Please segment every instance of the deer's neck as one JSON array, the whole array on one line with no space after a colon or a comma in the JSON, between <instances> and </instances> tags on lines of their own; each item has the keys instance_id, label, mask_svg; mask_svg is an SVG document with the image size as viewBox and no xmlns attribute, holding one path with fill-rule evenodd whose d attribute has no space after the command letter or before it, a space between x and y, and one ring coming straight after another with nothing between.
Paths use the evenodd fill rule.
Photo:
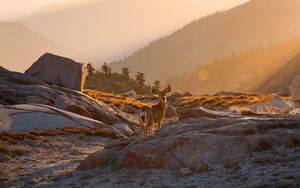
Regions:
<instances>
[{"instance_id":1,"label":"deer's neck","mask_svg":"<svg viewBox=\"0 0 300 188\"><path fill-rule=\"evenodd\" d=\"M165 100L166 101L161 100L160 101L160 102L156 105L160 107L162 111L165 111L167 106L167 101Z\"/></svg>"}]
</instances>

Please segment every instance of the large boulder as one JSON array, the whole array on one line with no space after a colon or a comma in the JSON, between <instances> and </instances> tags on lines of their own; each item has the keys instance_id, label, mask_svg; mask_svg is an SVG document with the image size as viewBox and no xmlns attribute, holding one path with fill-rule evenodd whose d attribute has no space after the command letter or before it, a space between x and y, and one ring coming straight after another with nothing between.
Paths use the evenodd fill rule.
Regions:
<instances>
[{"instance_id":1,"label":"large boulder","mask_svg":"<svg viewBox=\"0 0 300 188\"><path fill-rule=\"evenodd\" d=\"M276 95L272 97L272 101L271 102L252 104L254 105L249 106L249 108L253 113L258 114L277 114L288 113L296 108L295 104L292 102L281 98L280 96Z\"/></svg>"},{"instance_id":2,"label":"large boulder","mask_svg":"<svg viewBox=\"0 0 300 188\"><path fill-rule=\"evenodd\" d=\"M289 88L289 89L291 93L291 95L294 101L300 101L300 75L298 75L293 81Z\"/></svg>"},{"instance_id":3,"label":"large boulder","mask_svg":"<svg viewBox=\"0 0 300 188\"><path fill-rule=\"evenodd\" d=\"M51 85L56 85L80 91L82 90L85 82L86 75L84 65L76 62L71 59L47 53L42 56L27 70L26 70L25 74L35 77Z\"/></svg>"},{"instance_id":4,"label":"large boulder","mask_svg":"<svg viewBox=\"0 0 300 188\"><path fill-rule=\"evenodd\" d=\"M203 164L216 163L240 159L246 155L249 154L252 148L248 140L244 136L233 137L211 134L206 134L191 132L187 132L186 134L169 137L166 138L156 139L143 143L130 145L122 155L118 158L117 163L121 166L144 168L158 168L179 169L183 167L194 169L199 165Z\"/></svg>"},{"instance_id":5,"label":"large boulder","mask_svg":"<svg viewBox=\"0 0 300 188\"><path fill-rule=\"evenodd\" d=\"M152 136L139 138L123 145L119 144L111 147L107 147L103 150L91 155L79 165L78 169L88 169L106 165L113 164L118 167L155 168L176 169L187 168L192 170L196 170L200 167L213 164L225 164L228 162L238 162L255 152L266 150L271 150L279 146L283 147L290 147L299 144L300 138L300 118L288 117L284 118L280 117L246 117L224 117L220 119L216 118L199 118L194 121L186 120L167 124L158 130L157 134Z\"/></svg>"}]
</instances>

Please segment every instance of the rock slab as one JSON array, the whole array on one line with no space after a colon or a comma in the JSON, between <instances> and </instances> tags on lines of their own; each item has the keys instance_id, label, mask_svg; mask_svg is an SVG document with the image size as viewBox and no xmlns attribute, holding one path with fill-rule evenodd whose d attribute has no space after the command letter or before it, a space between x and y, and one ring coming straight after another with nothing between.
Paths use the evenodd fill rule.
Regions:
<instances>
[{"instance_id":1,"label":"rock slab","mask_svg":"<svg viewBox=\"0 0 300 188\"><path fill-rule=\"evenodd\" d=\"M50 106L42 105L34 104L36 105L30 104L32 105L16 105L0 107L0 132L3 131L22 132L34 130L57 129L68 127L78 127L82 126L87 127L109 127L102 122L92 119L88 118L66 111L55 108Z\"/></svg>"},{"instance_id":2,"label":"rock slab","mask_svg":"<svg viewBox=\"0 0 300 188\"><path fill-rule=\"evenodd\" d=\"M42 56L27 70L26 70L25 74L35 77L51 85L56 85L80 91L82 91L85 81L86 76L86 72L83 64L75 62L71 59L63 57L48 53L47 53Z\"/></svg>"},{"instance_id":3,"label":"rock slab","mask_svg":"<svg viewBox=\"0 0 300 188\"><path fill-rule=\"evenodd\" d=\"M284 118L280 117L244 117L239 117L203 118L185 120L168 124L164 126L153 136L139 138L130 142L124 146L116 145L116 147L107 147L102 151L91 155L79 165L78 169L84 170L110 164L114 164L118 167L130 167L146 169L148 168L167 169L172 169L176 170L185 169L183 174L189 175L188 169L199 173L209 170L208 165L217 164L236 163L252 154L254 152L258 152L266 150L273 150L277 152L276 148L279 146L283 148L292 147L297 147L300 142L300 131L299 127L300 119L295 117L288 117Z\"/></svg>"}]
</instances>

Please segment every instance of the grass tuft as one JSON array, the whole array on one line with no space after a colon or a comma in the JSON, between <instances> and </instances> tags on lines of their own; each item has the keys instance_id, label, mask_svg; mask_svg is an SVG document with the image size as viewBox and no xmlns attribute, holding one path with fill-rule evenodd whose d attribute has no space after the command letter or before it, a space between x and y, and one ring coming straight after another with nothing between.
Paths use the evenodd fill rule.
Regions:
<instances>
[{"instance_id":1,"label":"grass tuft","mask_svg":"<svg viewBox=\"0 0 300 188\"><path fill-rule=\"evenodd\" d=\"M11 152L8 146L4 144L1 144L0 142L0 153L7 154L5 155L10 155L11 153Z\"/></svg>"},{"instance_id":2,"label":"grass tuft","mask_svg":"<svg viewBox=\"0 0 300 188\"><path fill-rule=\"evenodd\" d=\"M229 161L225 163L224 166L225 168L230 169L239 169L240 168L240 164L237 162L231 161Z\"/></svg>"}]
</instances>

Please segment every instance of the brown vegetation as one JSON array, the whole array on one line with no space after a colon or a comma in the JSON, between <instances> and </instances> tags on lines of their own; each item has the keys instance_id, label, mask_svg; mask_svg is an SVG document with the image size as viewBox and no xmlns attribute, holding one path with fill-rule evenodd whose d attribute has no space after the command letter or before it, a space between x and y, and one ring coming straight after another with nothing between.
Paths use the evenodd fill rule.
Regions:
<instances>
[{"instance_id":1,"label":"brown vegetation","mask_svg":"<svg viewBox=\"0 0 300 188\"><path fill-rule=\"evenodd\" d=\"M243 107L258 103L270 102L272 98L272 96L271 95L267 95L257 94L258 95L253 95L223 96L198 96L184 97L180 98L176 101L173 104L176 109L180 111L186 108L192 108L201 106L212 110L225 110L229 108L234 106L239 107Z\"/></svg>"},{"instance_id":2,"label":"brown vegetation","mask_svg":"<svg viewBox=\"0 0 300 188\"><path fill-rule=\"evenodd\" d=\"M120 93L124 93L133 90L139 94L151 94L151 90L149 89L148 85L144 85L145 80L141 77L140 76L138 80L132 79L133 75L129 75L129 70L127 70L128 72L121 74L115 73L114 70L109 69L111 73L106 73L98 70L93 72L93 67L88 67L88 72L91 72L87 77L84 88L98 90L106 92L115 93L119 94Z\"/></svg>"},{"instance_id":3,"label":"brown vegetation","mask_svg":"<svg viewBox=\"0 0 300 188\"><path fill-rule=\"evenodd\" d=\"M111 93L107 93L99 91L87 89L86 88L83 92L84 94L88 95L93 98L103 102L109 105L115 106L119 106L123 105L130 106L134 108L138 108L147 104L135 99L126 97L121 95L116 95Z\"/></svg>"},{"instance_id":4,"label":"brown vegetation","mask_svg":"<svg viewBox=\"0 0 300 188\"><path fill-rule=\"evenodd\" d=\"M47 137L62 135L79 134L84 134L90 136L99 136L113 138L118 138L119 135L116 135L116 133L112 131L111 132L111 128L88 127L75 127L71 126L61 129L53 129L39 130L35 130L27 132L22 132L18 133L14 132L4 131L0 133L0 140L10 142L8 143L15 144L19 142L17 141L21 141L26 139L33 140L38 140L46 142L49 142L49 139Z\"/></svg>"}]
</instances>

